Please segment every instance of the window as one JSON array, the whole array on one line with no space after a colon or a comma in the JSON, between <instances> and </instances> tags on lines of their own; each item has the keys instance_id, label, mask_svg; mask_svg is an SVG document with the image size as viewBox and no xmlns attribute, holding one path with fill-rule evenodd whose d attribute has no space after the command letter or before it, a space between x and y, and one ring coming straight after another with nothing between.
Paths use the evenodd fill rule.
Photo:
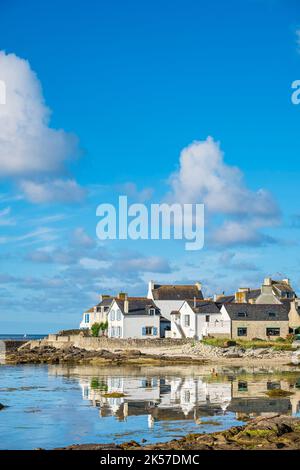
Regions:
<instances>
[{"instance_id":1,"label":"window","mask_svg":"<svg viewBox=\"0 0 300 470\"><path fill-rule=\"evenodd\" d=\"M90 314L85 314L85 323L89 323L90 321Z\"/></svg>"},{"instance_id":2,"label":"window","mask_svg":"<svg viewBox=\"0 0 300 470\"><path fill-rule=\"evenodd\" d=\"M149 326L147 326L142 328L142 335L145 336L157 336L158 332L158 329L155 327Z\"/></svg>"},{"instance_id":3,"label":"window","mask_svg":"<svg viewBox=\"0 0 300 470\"><path fill-rule=\"evenodd\" d=\"M185 315L184 318L184 325L185 327L189 327L190 325L190 317L189 315Z\"/></svg>"},{"instance_id":4,"label":"window","mask_svg":"<svg viewBox=\"0 0 300 470\"><path fill-rule=\"evenodd\" d=\"M154 316L155 314L155 309L154 308L150 308L149 310L149 314L150 316Z\"/></svg>"},{"instance_id":5,"label":"window","mask_svg":"<svg viewBox=\"0 0 300 470\"><path fill-rule=\"evenodd\" d=\"M244 318L247 317L247 313L245 312L238 312L237 316L240 318Z\"/></svg>"},{"instance_id":6,"label":"window","mask_svg":"<svg viewBox=\"0 0 300 470\"><path fill-rule=\"evenodd\" d=\"M111 327L111 337L114 337L115 335L115 328L113 327Z\"/></svg>"},{"instance_id":7,"label":"window","mask_svg":"<svg viewBox=\"0 0 300 470\"><path fill-rule=\"evenodd\" d=\"M245 381L239 381L238 384L238 390L239 392L248 391L248 383Z\"/></svg>"},{"instance_id":8,"label":"window","mask_svg":"<svg viewBox=\"0 0 300 470\"><path fill-rule=\"evenodd\" d=\"M121 319L121 311L119 310L117 310L116 317L116 318L119 322Z\"/></svg>"},{"instance_id":9,"label":"window","mask_svg":"<svg viewBox=\"0 0 300 470\"><path fill-rule=\"evenodd\" d=\"M117 327L117 336L120 337L122 336L122 328L121 327Z\"/></svg>"},{"instance_id":10,"label":"window","mask_svg":"<svg viewBox=\"0 0 300 470\"><path fill-rule=\"evenodd\" d=\"M112 321L116 320L115 319L115 312L116 311L112 310L110 316Z\"/></svg>"},{"instance_id":11,"label":"window","mask_svg":"<svg viewBox=\"0 0 300 470\"><path fill-rule=\"evenodd\" d=\"M238 329L237 327L237 336L241 337L242 336L247 336L247 328L243 327L239 327Z\"/></svg>"},{"instance_id":12,"label":"window","mask_svg":"<svg viewBox=\"0 0 300 470\"><path fill-rule=\"evenodd\" d=\"M268 315L270 318L275 318L276 317L276 313L274 312L269 312Z\"/></svg>"},{"instance_id":13,"label":"window","mask_svg":"<svg viewBox=\"0 0 300 470\"><path fill-rule=\"evenodd\" d=\"M206 315L205 318L206 323L209 323L210 321L210 315Z\"/></svg>"},{"instance_id":14,"label":"window","mask_svg":"<svg viewBox=\"0 0 300 470\"><path fill-rule=\"evenodd\" d=\"M145 388L152 388L152 380L148 378L147 379L143 379L142 382L142 387Z\"/></svg>"},{"instance_id":15,"label":"window","mask_svg":"<svg viewBox=\"0 0 300 470\"><path fill-rule=\"evenodd\" d=\"M267 382L267 390L277 390L281 389L281 385L280 382Z\"/></svg>"},{"instance_id":16,"label":"window","mask_svg":"<svg viewBox=\"0 0 300 470\"><path fill-rule=\"evenodd\" d=\"M266 328L266 335L269 336L280 336L280 328Z\"/></svg>"},{"instance_id":17,"label":"window","mask_svg":"<svg viewBox=\"0 0 300 470\"><path fill-rule=\"evenodd\" d=\"M151 335L152 333L152 327L145 327L143 328L144 332L143 334L146 335Z\"/></svg>"}]
</instances>

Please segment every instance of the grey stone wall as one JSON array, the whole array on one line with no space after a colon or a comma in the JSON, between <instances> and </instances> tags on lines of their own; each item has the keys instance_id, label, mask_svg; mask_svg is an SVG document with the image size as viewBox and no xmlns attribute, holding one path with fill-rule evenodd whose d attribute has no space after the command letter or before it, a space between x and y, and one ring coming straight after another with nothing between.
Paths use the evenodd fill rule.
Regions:
<instances>
[{"instance_id":1,"label":"grey stone wall","mask_svg":"<svg viewBox=\"0 0 300 470\"><path fill-rule=\"evenodd\" d=\"M178 346L192 343L193 339L121 339L101 337L85 337L78 335L63 336L57 335L49 335L47 339L31 341L29 346L32 348L41 345L49 345L58 348L64 348L68 346L73 346L88 350L96 350L105 349L113 351L116 350L137 349L144 351L157 348L161 349L163 348L167 349Z\"/></svg>"}]
</instances>

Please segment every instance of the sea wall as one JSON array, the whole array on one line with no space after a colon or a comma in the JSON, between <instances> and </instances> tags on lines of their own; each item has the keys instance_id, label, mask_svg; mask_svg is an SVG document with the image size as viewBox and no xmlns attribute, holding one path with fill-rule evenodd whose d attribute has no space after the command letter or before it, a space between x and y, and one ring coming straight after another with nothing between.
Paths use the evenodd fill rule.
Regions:
<instances>
[{"instance_id":1,"label":"sea wall","mask_svg":"<svg viewBox=\"0 0 300 470\"><path fill-rule=\"evenodd\" d=\"M138 349L142 352L146 352L155 349L164 349L169 350L170 348L174 348L193 343L193 340L189 339L120 339L101 337L86 337L79 335L62 336L58 335L50 335L46 339L29 341L29 344L31 349L38 346L47 345L57 348L64 348L69 346L73 346L90 351L95 351L103 349L111 351L119 350Z\"/></svg>"},{"instance_id":2,"label":"sea wall","mask_svg":"<svg viewBox=\"0 0 300 470\"><path fill-rule=\"evenodd\" d=\"M5 351L8 352L16 351L19 347L27 343L27 341L25 340L4 340L3 342L5 346Z\"/></svg>"}]
</instances>

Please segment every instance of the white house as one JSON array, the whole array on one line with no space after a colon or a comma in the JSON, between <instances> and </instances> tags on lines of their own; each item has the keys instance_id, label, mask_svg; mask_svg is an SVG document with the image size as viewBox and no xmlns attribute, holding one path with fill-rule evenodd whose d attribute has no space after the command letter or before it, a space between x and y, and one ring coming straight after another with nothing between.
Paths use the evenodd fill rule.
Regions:
<instances>
[{"instance_id":1,"label":"white house","mask_svg":"<svg viewBox=\"0 0 300 470\"><path fill-rule=\"evenodd\" d=\"M182 305L179 310L176 310L171 313L172 318L171 327L171 338L190 338L201 339L205 336L217 334L224 334L228 331L230 334L230 322L223 322L222 315L216 303L211 301L197 301L196 299L193 301L185 301Z\"/></svg>"},{"instance_id":2,"label":"white house","mask_svg":"<svg viewBox=\"0 0 300 470\"><path fill-rule=\"evenodd\" d=\"M161 316L159 308L155 305L153 301L147 298L127 297L127 295L123 294L122 298L115 298L113 301L108 313L108 336L111 338L138 338L142 339L151 338L160 338L160 328Z\"/></svg>"},{"instance_id":3,"label":"white house","mask_svg":"<svg viewBox=\"0 0 300 470\"><path fill-rule=\"evenodd\" d=\"M148 287L148 291L147 298L152 299L160 310L163 317L170 321L171 321L171 312L179 309L185 300L192 300L195 298L202 300L203 296L201 289L201 284L197 283L193 285L163 285L154 283L154 281L150 281Z\"/></svg>"},{"instance_id":4,"label":"white house","mask_svg":"<svg viewBox=\"0 0 300 470\"><path fill-rule=\"evenodd\" d=\"M82 320L80 324L80 329L90 329L94 323L106 323L109 309L113 301L113 297L106 295L101 295L100 298L100 303L83 313Z\"/></svg>"}]
</instances>

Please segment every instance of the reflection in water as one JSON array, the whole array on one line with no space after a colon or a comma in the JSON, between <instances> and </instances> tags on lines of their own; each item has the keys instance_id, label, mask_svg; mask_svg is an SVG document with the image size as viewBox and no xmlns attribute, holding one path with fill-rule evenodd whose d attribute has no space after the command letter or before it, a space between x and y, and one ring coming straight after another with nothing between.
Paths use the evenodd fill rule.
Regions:
<instances>
[{"instance_id":1,"label":"reflection in water","mask_svg":"<svg viewBox=\"0 0 300 470\"><path fill-rule=\"evenodd\" d=\"M299 414L300 392L300 369L296 366L283 368L279 371L274 368L254 367L250 368L197 366L183 367L166 366L162 367L133 366L115 367L40 365L10 366L0 365L0 402L8 406L0 412L0 449L30 449L38 447L50 448L82 443L124 442L135 439L140 443L143 438L149 442L167 441L194 432L212 432L240 424L246 416L267 415L271 413ZM267 397L266 392L282 389L293 393L288 397L276 399Z\"/></svg>"},{"instance_id":2,"label":"reflection in water","mask_svg":"<svg viewBox=\"0 0 300 470\"><path fill-rule=\"evenodd\" d=\"M107 371L103 369L97 370L99 376L89 377L93 370L89 366L86 370L87 376L78 378L82 391L83 400L89 400L95 407L99 408L99 417L113 416L120 421L124 421L130 416L147 415L148 424L151 428L156 421L192 420L196 423L201 422L202 417L223 416L229 412L234 413L236 418L240 419L245 415L251 417L276 413L287 414L298 414L300 409L300 371L288 369L279 371L261 368L229 368L210 369L206 367L190 368L185 372L175 367L163 368L140 368L132 370L124 368ZM268 398L266 392L275 389L281 389L292 393L288 398ZM76 368L68 371L72 375L77 375ZM60 371L56 368L55 373L67 373L64 368Z\"/></svg>"}]
</instances>

